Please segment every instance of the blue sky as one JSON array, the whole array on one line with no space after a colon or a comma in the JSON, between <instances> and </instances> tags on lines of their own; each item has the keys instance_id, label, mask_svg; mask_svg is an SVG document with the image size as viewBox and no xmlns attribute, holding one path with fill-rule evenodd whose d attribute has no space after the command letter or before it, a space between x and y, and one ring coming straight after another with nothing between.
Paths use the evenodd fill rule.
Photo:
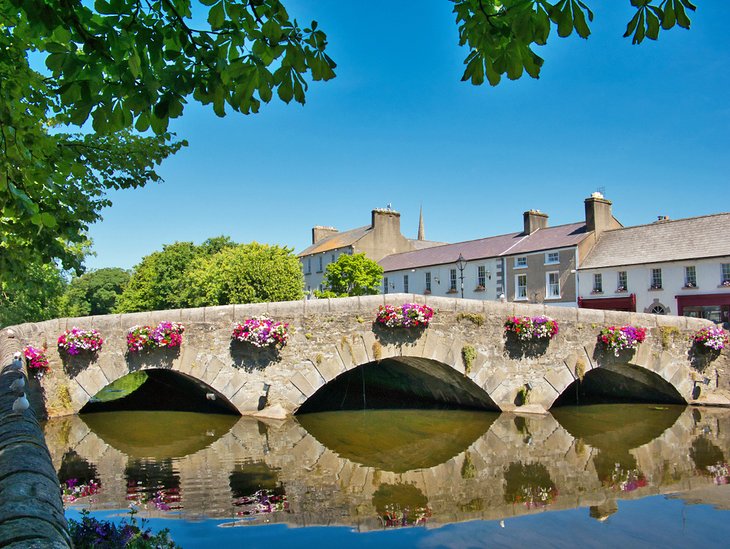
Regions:
<instances>
[{"instance_id":1,"label":"blue sky","mask_svg":"<svg viewBox=\"0 0 730 549\"><path fill-rule=\"evenodd\" d=\"M288 246L300 251L310 244L312 225L331 225L343 230L369 224L371 209L389 204L400 212L403 234L416 237L419 207L423 206L427 239L452 242L521 230L522 212L533 207L548 213L551 226L583 219L583 199L601 187L614 205L614 215L625 225L648 223L663 215L678 218L730 211L730 33L730 1L698 0L690 31L676 28L638 46L621 36L632 13L629 0L589 1L596 14L590 39L561 39L553 32L548 45L537 51L545 59L541 79L504 80L497 88L460 82L466 50L458 46L457 27L448 0L359 2L286 0L287 9L303 26L314 18L328 35L330 56L339 64L335 80L311 84L305 106L272 102L257 115L216 117L210 108L191 103L170 128L191 144L160 167L165 183L110 194L115 205L103 211L104 220L90 227L96 256L87 259L88 268L131 267L164 244L226 234L238 242L254 241Z\"/></svg>"}]
</instances>

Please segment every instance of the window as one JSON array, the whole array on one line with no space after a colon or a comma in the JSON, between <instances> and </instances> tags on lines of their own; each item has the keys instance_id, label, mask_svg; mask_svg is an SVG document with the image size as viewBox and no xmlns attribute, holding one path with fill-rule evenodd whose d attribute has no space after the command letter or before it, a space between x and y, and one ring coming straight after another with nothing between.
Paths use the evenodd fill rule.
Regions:
<instances>
[{"instance_id":1,"label":"window","mask_svg":"<svg viewBox=\"0 0 730 549\"><path fill-rule=\"evenodd\" d=\"M383 279L384 289L383 293L386 294L388 294L389 290L389 282L388 277L384 277Z\"/></svg>"},{"instance_id":2,"label":"window","mask_svg":"<svg viewBox=\"0 0 730 549\"><path fill-rule=\"evenodd\" d=\"M308 258L307 259L307 266L305 275L306 274L311 274L311 257L310 257Z\"/></svg>"},{"instance_id":3,"label":"window","mask_svg":"<svg viewBox=\"0 0 730 549\"><path fill-rule=\"evenodd\" d=\"M321 273L323 270L323 257L320 255L318 258L318 271L316 272Z\"/></svg>"},{"instance_id":4,"label":"window","mask_svg":"<svg viewBox=\"0 0 730 549\"><path fill-rule=\"evenodd\" d=\"M618 273L617 288L617 292L625 292L628 290L627 277L627 271L619 271Z\"/></svg>"},{"instance_id":5,"label":"window","mask_svg":"<svg viewBox=\"0 0 730 549\"><path fill-rule=\"evenodd\" d=\"M663 315L667 313L666 312L665 307L660 304L658 304L653 306L649 311L653 314L659 315Z\"/></svg>"},{"instance_id":6,"label":"window","mask_svg":"<svg viewBox=\"0 0 730 549\"><path fill-rule=\"evenodd\" d=\"M601 293L603 292L602 283L602 274L596 272L593 276L593 288L592 293Z\"/></svg>"},{"instance_id":7,"label":"window","mask_svg":"<svg viewBox=\"0 0 730 549\"><path fill-rule=\"evenodd\" d=\"M408 275L404 275L403 278L403 290L405 293L409 292L409 279Z\"/></svg>"},{"instance_id":8,"label":"window","mask_svg":"<svg viewBox=\"0 0 730 549\"><path fill-rule=\"evenodd\" d=\"M456 269L450 269L450 286L449 290L450 292L454 292L456 291L457 283L457 273Z\"/></svg>"},{"instance_id":9,"label":"window","mask_svg":"<svg viewBox=\"0 0 730 549\"><path fill-rule=\"evenodd\" d=\"M697 288L697 283L696 270L695 266L685 266L685 278L684 287L689 288Z\"/></svg>"},{"instance_id":10,"label":"window","mask_svg":"<svg viewBox=\"0 0 730 549\"><path fill-rule=\"evenodd\" d=\"M426 271L425 276L425 289L427 292L431 292L431 273Z\"/></svg>"},{"instance_id":11,"label":"window","mask_svg":"<svg viewBox=\"0 0 730 549\"><path fill-rule=\"evenodd\" d=\"M662 289L662 270L659 268L652 268L651 271L650 289L655 290Z\"/></svg>"},{"instance_id":12,"label":"window","mask_svg":"<svg viewBox=\"0 0 730 549\"><path fill-rule=\"evenodd\" d=\"M522 300L527 299L527 274L521 274L515 276L515 300Z\"/></svg>"},{"instance_id":13,"label":"window","mask_svg":"<svg viewBox=\"0 0 730 549\"><path fill-rule=\"evenodd\" d=\"M515 260L515 268L526 268L527 266L527 258L526 256L522 256L520 257L516 257Z\"/></svg>"},{"instance_id":14,"label":"window","mask_svg":"<svg viewBox=\"0 0 730 549\"><path fill-rule=\"evenodd\" d=\"M548 252L546 253L545 262L547 264L556 264L560 262L559 256L559 252Z\"/></svg>"},{"instance_id":15,"label":"window","mask_svg":"<svg viewBox=\"0 0 730 549\"><path fill-rule=\"evenodd\" d=\"M547 291L546 296L548 298L560 298L560 288L559 271L554 271L546 273L546 289Z\"/></svg>"},{"instance_id":16,"label":"window","mask_svg":"<svg viewBox=\"0 0 730 549\"><path fill-rule=\"evenodd\" d=\"M730 263L721 264L721 284L724 286L730 286Z\"/></svg>"},{"instance_id":17,"label":"window","mask_svg":"<svg viewBox=\"0 0 730 549\"><path fill-rule=\"evenodd\" d=\"M331 261L333 264L336 260L336 258L335 254L331 254Z\"/></svg>"},{"instance_id":18,"label":"window","mask_svg":"<svg viewBox=\"0 0 730 549\"><path fill-rule=\"evenodd\" d=\"M480 287L480 289L484 289L486 286L486 270L485 266L478 266L478 287Z\"/></svg>"}]
</instances>

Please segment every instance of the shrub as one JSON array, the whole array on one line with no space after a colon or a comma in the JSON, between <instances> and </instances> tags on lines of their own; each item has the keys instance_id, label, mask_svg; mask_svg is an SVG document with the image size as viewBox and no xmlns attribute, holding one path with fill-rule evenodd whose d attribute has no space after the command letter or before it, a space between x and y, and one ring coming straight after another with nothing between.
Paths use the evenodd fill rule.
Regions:
<instances>
[{"instance_id":1,"label":"shrub","mask_svg":"<svg viewBox=\"0 0 730 549\"><path fill-rule=\"evenodd\" d=\"M552 339L559 333L559 327L557 321L549 317L545 316L530 317L528 316L512 316L505 321L504 328L506 333L510 332L515 333L520 340L541 339Z\"/></svg>"},{"instance_id":2,"label":"shrub","mask_svg":"<svg viewBox=\"0 0 730 549\"><path fill-rule=\"evenodd\" d=\"M96 329L84 330L74 327L70 330L67 330L59 336L58 341L59 350L64 351L69 355L77 355L83 351L91 353L97 352L102 349L103 339Z\"/></svg>"},{"instance_id":3,"label":"shrub","mask_svg":"<svg viewBox=\"0 0 730 549\"><path fill-rule=\"evenodd\" d=\"M45 349L40 349L32 346L28 346L23 349L23 354L26 359L28 369L37 379L41 379L50 369L49 362L47 358Z\"/></svg>"},{"instance_id":4,"label":"shrub","mask_svg":"<svg viewBox=\"0 0 730 549\"><path fill-rule=\"evenodd\" d=\"M391 328L412 328L427 327L434 314L433 309L425 305L414 303L405 303L398 307L390 305L380 306L376 318L376 323Z\"/></svg>"},{"instance_id":5,"label":"shrub","mask_svg":"<svg viewBox=\"0 0 730 549\"><path fill-rule=\"evenodd\" d=\"M693 337L693 343L701 348L714 350L718 351L723 349L728 343L728 335L721 327L709 326L701 329L696 332Z\"/></svg>"},{"instance_id":6,"label":"shrub","mask_svg":"<svg viewBox=\"0 0 730 549\"><path fill-rule=\"evenodd\" d=\"M612 351L615 356L619 356L620 351L628 349L633 350L637 349L638 344L644 341L646 337L646 329L629 325L620 327L612 326L602 329L598 336L598 341L605 346L606 349Z\"/></svg>"},{"instance_id":7,"label":"shrub","mask_svg":"<svg viewBox=\"0 0 730 549\"><path fill-rule=\"evenodd\" d=\"M158 324L154 329L150 326L135 326L129 329L127 336L127 346L130 353L159 348L176 348L180 346L182 342L182 338L185 328L183 324L175 322L163 321Z\"/></svg>"},{"instance_id":8,"label":"shrub","mask_svg":"<svg viewBox=\"0 0 730 549\"><path fill-rule=\"evenodd\" d=\"M288 323L275 322L271 319L265 316L260 316L246 319L243 323L239 323L234 326L233 332L231 337L235 340L247 343L259 348L266 347L282 347L286 345L289 336Z\"/></svg>"}]
</instances>

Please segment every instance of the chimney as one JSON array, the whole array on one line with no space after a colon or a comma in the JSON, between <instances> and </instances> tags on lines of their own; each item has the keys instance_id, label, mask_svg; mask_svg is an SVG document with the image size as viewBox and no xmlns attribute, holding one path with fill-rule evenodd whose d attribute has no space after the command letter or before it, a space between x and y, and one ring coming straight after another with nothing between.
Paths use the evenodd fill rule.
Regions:
<instances>
[{"instance_id":1,"label":"chimney","mask_svg":"<svg viewBox=\"0 0 730 549\"><path fill-rule=\"evenodd\" d=\"M542 228L546 228L548 225L548 215L537 210L530 210L523 213L524 226L524 234L529 235Z\"/></svg>"},{"instance_id":2,"label":"chimney","mask_svg":"<svg viewBox=\"0 0 730 549\"><path fill-rule=\"evenodd\" d=\"M400 213L387 207L386 209L376 209L372 210L372 220L371 227L375 233L390 233L400 235Z\"/></svg>"},{"instance_id":3,"label":"chimney","mask_svg":"<svg viewBox=\"0 0 730 549\"><path fill-rule=\"evenodd\" d=\"M338 232L336 228L332 227L320 226L316 226L312 228L312 244L314 244L329 236Z\"/></svg>"},{"instance_id":4,"label":"chimney","mask_svg":"<svg viewBox=\"0 0 730 549\"><path fill-rule=\"evenodd\" d=\"M594 192L589 198L585 199L585 211L586 231L594 231L596 238L604 231L613 228L612 202L604 198L602 194L598 192Z\"/></svg>"}]
</instances>

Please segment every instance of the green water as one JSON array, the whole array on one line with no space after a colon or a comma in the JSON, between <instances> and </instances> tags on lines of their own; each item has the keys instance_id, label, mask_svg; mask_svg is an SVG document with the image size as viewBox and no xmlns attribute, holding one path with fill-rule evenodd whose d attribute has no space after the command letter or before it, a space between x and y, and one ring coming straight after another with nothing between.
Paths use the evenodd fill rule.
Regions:
<instances>
[{"instance_id":1,"label":"green water","mask_svg":"<svg viewBox=\"0 0 730 549\"><path fill-rule=\"evenodd\" d=\"M667 506L691 503L730 509L728 458L730 454L730 410L643 405L603 405L563 408L545 416L438 410L381 410L311 414L282 422L177 412L110 412L58 419L45 424L46 437L61 481L81 484L98 483L95 493L76 498L67 495L69 513L85 507L100 515L135 504L144 517L175 525L189 546L222 540L234 535L219 526L268 526L262 530L235 529L243 539L252 536L270 546L305 544L316 528L325 527L318 536L335 536L333 527L344 526L347 533L410 529L422 525L462 531L474 527L473 521L504 521L524 517L525 528L550 529L550 524L529 525L540 516L580 529L586 520L602 524L626 520L629 500L647 501L639 507L656 520L666 520ZM305 527L297 537L270 526L276 524ZM728 512L716 510L719 529L730 523Z\"/></svg>"}]
</instances>

